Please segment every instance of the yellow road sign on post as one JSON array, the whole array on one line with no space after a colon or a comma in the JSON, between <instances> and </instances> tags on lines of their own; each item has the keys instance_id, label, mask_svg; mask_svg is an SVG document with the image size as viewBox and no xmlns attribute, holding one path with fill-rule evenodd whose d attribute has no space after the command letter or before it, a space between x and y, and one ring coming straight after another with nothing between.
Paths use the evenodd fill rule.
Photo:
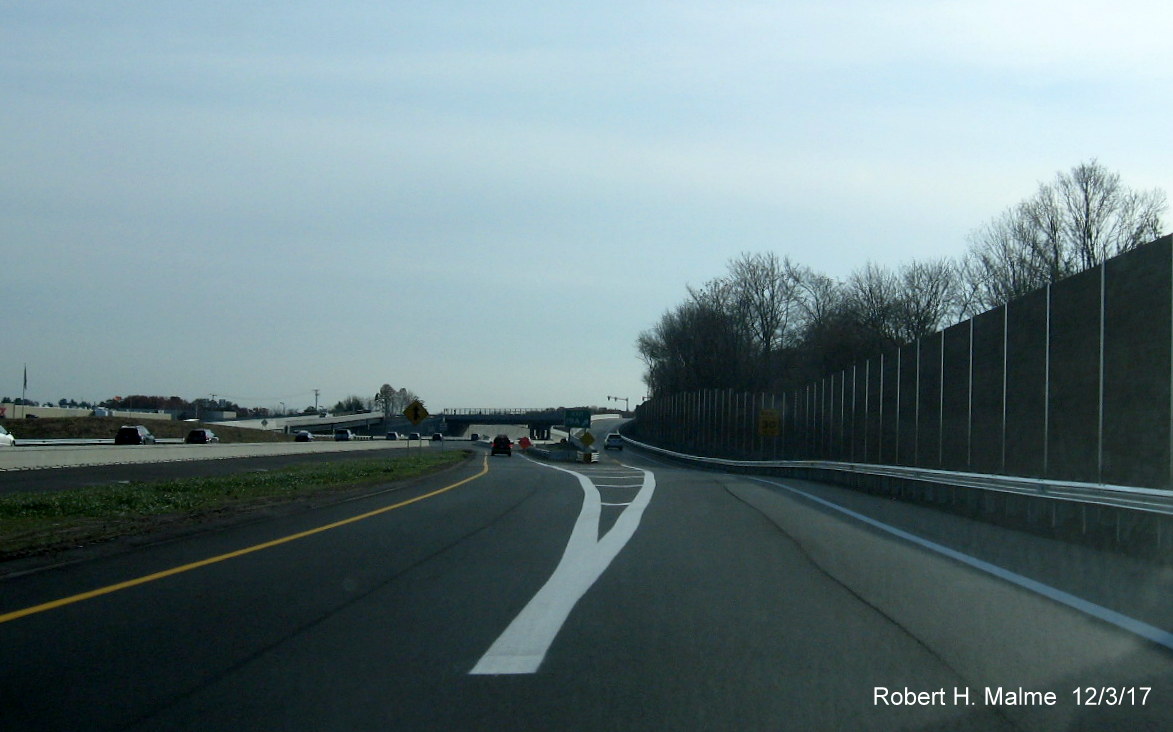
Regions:
<instances>
[{"instance_id":1,"label":"yellow road sign on post","mask_svg":"<svg viewBox=\"0 0 1173 732\"><path fill-rule=\"evenodd\" d=\"M586 431L580 438L581 442L588 447L592 446L596 439L590 431Z\"/></svg>"},{"instance_id":2,"label":"yellow road sign on post","mask_svg":"<svg viewBox=\"0 0 1173 732\"><path fill-rule=\"evenodd\" d=\"M758 424L758 431L760 436L767 437L778 437L780 434L780 416L778 410L770 409L762 409L759 415Z\"/></svg>"},{"instance_id":3,"label":"yellow road sign on post","mask_svg":"<svg viewBox=\"0 0 1173 732\"><path fill-rule=\"evenodd\" d=\"M411 421L413 425L417 425L430 415L424 406L419 400L415 400L403 410L403 414Z\"/></svg>"}]
</instances>

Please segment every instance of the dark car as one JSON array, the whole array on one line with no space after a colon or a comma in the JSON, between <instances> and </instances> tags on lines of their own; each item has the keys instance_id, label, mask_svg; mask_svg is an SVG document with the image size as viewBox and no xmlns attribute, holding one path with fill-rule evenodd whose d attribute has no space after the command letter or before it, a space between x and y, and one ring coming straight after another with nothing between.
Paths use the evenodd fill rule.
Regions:
<instances>
[{"instance_id":1,"label":"dark car","mask_svg":"<svg viewBox=\"0 0 1173 732\"><path fill-rule=\"evenodd\" d=\"M219 439L212 430L204 428L198 428L190 431L185 438L185 443L190 444L204 444L219 443Z\"/></svg>"},{"instance_id":2,"label":"dark car","mask_svg":"<svg viewBox=\"0 0 1173 732\"><path fill-rule=\"evenodd\" d=\"M139 425L125 425L120 427L114 438L115 445L140 445L155 444L156 440L154 436L145 426Z\"/></svg>"},{"instance_id":3,"label":"dark car","mask_svg":"<svg viewBox=\"0 0 1173 732\"><path fill-rule=\"evenodd\" d=\"M444 437L442 433L434 433L431 438L432 441L443 441Z\"/></svg>"},{"instance_id":4,"label":"dark car","mask_svg":"<svg viewBox=\"0 0 1173 732\"><path fill-rule=\"evenodd\" d=\"M294 441L301 442L308 442L313 441L313 435L308 431L302 430L295 433Z\"/></svg>"},{"instance_id":5,"label":"dark car","mask_svg":"<svg viewBox=\"0 0 1173 732\"><path fill-rule=\"evenodd\" d=\"M354 436L352 431L348 429L336 429L334 432L334 441L348 441L352 440Z\"/></svg>"},{"instance_id":6,"label":"dark car","mask_svg":"<svg viewBox=\"0 0 1173 732\"><path fill-rule=\"evenodd\" d=\"M508 436L504 434L498 434L493 440L491 448L491 455L503 454L507 456L511 456L512 448L512 442Z\"/></svg>"},{"instance_id":7,"label":"dark car","mask_svg":"<svg viewBox=\"0 0 1173 732\"><path fill-rule=\"evenodd\" d=\"M386 438L388 440L397 440L401 439L400 434L395 431L391 431L387 433Z\"/></svg>"},{"instance_id":8,"label":"dark car","mask_svg":"<svg viewBox=\"0 0 1173 732\"><path fill-rule=\"evenodd\" d=\"M614 432L607 435L604 442L604 449L614 449L623 450L623 439L619 432Z\"/></svg>"}]
</instances>

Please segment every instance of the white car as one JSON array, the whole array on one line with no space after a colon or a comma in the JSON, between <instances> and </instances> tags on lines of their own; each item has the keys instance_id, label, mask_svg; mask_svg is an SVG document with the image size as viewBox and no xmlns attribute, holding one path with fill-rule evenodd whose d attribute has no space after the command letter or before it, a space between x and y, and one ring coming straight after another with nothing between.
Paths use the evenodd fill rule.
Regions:
<instances>
[{"instance_id":1,"label":"white car","mask_svg":"<svg viewBox=\"0 0 1173 732\"><path fill-rule=\"evenodd\" d=\"M10 447L15 446L15 437L10 433L0 424L0 447L6 446Z\"/></svg>"}]
</instances>

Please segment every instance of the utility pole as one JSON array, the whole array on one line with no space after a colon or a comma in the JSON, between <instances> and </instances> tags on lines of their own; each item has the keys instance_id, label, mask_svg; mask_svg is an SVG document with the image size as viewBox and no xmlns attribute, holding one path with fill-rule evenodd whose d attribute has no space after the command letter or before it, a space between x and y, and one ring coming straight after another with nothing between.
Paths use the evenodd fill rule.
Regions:
<instances>
[{"instance_id":1,"label":"utility pole","mask_svg":"<svg viewBox=\"0 0 1173 732\"><path fill-rule=\"evenodd\" d=\"M315 403L314 410L317 414L319 410L318 406L318 402L319 394L320 390L315 388L314 390L315 398Z\"/></svg>"}]
</instances>

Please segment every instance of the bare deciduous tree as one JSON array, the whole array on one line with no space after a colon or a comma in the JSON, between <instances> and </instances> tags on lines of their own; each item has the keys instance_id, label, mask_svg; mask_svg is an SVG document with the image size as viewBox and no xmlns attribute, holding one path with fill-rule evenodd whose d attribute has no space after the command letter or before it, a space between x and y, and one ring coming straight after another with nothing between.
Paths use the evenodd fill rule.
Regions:
<instances>
[{"instance_id":1,"label":"bare deciduous tree","mask_svg":"<svg viewBox=\"0 0 1173 732\"><path fill-rule=\"evenodd\" d=\"M657 325L639 336L637 346L641 359L649 366L644 381L653 393L742 386L747 372L746 364L752 348L745 324L738 321L733 311L728 283L723 280L714 280L701 289L688 288L690 299L673 310L665 313Z\"/></svg>"},{"instance_id":2,"label":"bare deciduous tree","mask_svg":"<svg viewBox=\"0 0 1173 732\"><path fill-rule=\"evenodd\" d=\"M1110 172L1093 160L1075 167L1069 174L1059 174L1055 187L1066 212L1066 235L1081 270L1093 267L1107 259L1153 239L1160 234L1160 217L1166 206L1165 195L1159 191L1138 192L1121 185L1119 174Z\"/></svg>"},{"instance_id":3,"label":"bare deciduous tree","mask_svg":"<svg viewBox=\"0 0 1173 732\"><path fill-rule=\"evenodd\" d=\"M870 261L861 269L853 273L847 282L848 302L857 323L864 328L880 337L886 344L893 345L901 343L897 323L900 306L900 281L893 272Z\"/></svg>"},{"instance_id":4,"label":"bare deciduous tree","mask_svg":"<svg viewBox=\"0 0 1173 732\"><path fill-rule=\"evenodd\" d=\"M1054 184L1041 184L1034 196L1011 208L971 236L969 251L962 265L968 298L966 314L974 314L997 306L1057 280L1095 266L1109 258L1160 236L1161 217L1166 207L1165 194L1158 190L1139 192L1123 186L1119 177L1094 160L1057 175Z\"/></svg>"},{"instance_id":5,"label":"bare deciduous tree","mask_svg":"<svg viewBox=\"0 0 1173 732\"><path fill-rule=\"evenodd\" d=\"M899 340L906 343L911 342L935 332L951 324L958 314L958 279L956 267L947 260L939 259L926 262L914 262L902 268L894 324L894 329Z\"/></svg>"},{"instance_id":6,"label":"bare deciduous tree","mask_svg":"<svg viewBox=\"0 0 1173 732\"><path fill-rule=\"evenodd\" d=\"M751 336L761 356L765 357L792 342L796 325L794 321L798 310L798 294L795 269L788 257L780 258L772 252L754 254L744 253L737 259L730 262L728 282L736 311L746 322Z\"/></svg>"},{"instance_id":7,"label":"bare deciduous tree","mask_svg":"<svg viewBox=\"0 0 1173 732\"><path fill-rule=\"evenodd\" d=\"M383 384L374 397L374 403L380 406L386 419L393 415L401 414L406 407L418 398L415 393L403 388L397 390L388 384Z\"/></svg>"}]
</instances>

